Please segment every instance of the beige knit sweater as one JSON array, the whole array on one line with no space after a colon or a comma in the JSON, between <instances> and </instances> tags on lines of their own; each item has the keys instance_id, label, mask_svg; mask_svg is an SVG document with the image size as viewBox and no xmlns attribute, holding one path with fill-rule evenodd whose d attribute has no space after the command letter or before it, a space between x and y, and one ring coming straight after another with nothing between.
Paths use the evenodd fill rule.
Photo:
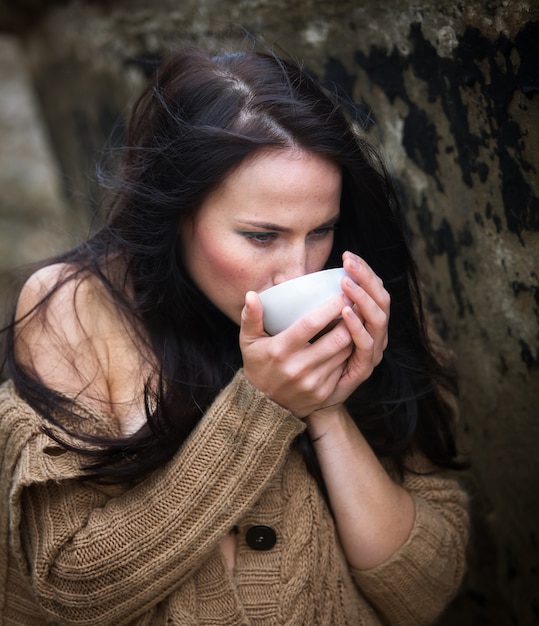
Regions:
<instances>
[{"instance_id":1,"label":"beige knit sweater","mask_svg":"<svg viewBox=\"0 0 539 626\"><path fill-rule=\"evenodd\" d=\"M317 626L404 625L433 623L457 589L463 573L468 521L465 495L454 481L441 475L409 475L404 482L416 501L416 522L409 540L389 561L370 571L355 571L346 564L335 530L332 517L292 443L305 425L254 388L240 371L218 398L174 459L131 490L120 492L76 480L81 474L77 456L60 448L41 431L42 419L17 396L11 381L0 387L0 622L2 626L47 624L224 626L261 625ZM245 540L247 529L259 523L273 528L278 539L272 550L254 551ZM234 574L229 573L218 546L221 539L235 524L239 529L239 545ZM102 416L88 414L85 427L88 432L100 432L111 422Z\"/></svg>"}]
</instances>

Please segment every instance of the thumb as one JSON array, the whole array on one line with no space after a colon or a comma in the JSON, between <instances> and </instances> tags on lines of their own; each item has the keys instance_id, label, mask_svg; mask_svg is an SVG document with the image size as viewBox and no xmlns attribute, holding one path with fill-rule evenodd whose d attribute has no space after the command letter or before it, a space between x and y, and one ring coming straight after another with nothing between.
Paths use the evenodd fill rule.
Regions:
<instances>
[{"instance_id":1,"label":"thumb","mask_svg":"<svg viewBox=\"0 0 539 626\"><path fill-rule=\"evenodd\" d=\"M251 340L266 334L264 330L263 321L263 306L257 293L253 291L246 292L245 300L245 304L241 314L241 323L240 334L247 340Z\"/></svg>"}]
</instances>

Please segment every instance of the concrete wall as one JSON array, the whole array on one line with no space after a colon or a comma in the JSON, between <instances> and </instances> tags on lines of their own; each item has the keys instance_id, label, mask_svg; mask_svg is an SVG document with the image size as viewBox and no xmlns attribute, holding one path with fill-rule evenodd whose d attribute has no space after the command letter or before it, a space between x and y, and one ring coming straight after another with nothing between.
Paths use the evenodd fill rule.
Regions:
<instances>
[{"instance_id":1,"label":"concrete wall","mask_svg":"<svg viewBox=\"0 0 539 626\"><path fill-rule=\"evenodd\" d=\"M22 50L16 37L0 35L0 265L0 291L4 294L12 277L11 271L14 267L33 262L52 254L66 245L66 229L64 203L61 194L58 171L47 137L30 84L30 78L23 61Z\"/></svg>"},{"instance_id":2,"label":"concrete wall","mask_svg":"<svg viewBox=\"0 0 539 626\"><path fill-rule=\"evenodd\" d=\"M302 60L323 79L337 83L372 116L372 136L380 141L392 170L401 183L408 225L438 329L457 355L462 391L462 446L470 452L473 466L464 476L472 494L474 532L470 547L469 570L462 592L440 623L447 625L530 626L539 622L539 473L537 448L539 443L539 232L539 2L533 1L378 0L323 2L319 0L170 0L110 2L13 2L0 0L0 24L20 38L51 144L60 165L64 222L82 217L89 223L99 197L92 173L95 159L157 57L184 40L210 45L230 38L222 29L234 22L259 32ZM42 209L39 199L29 200L34 209Z\"/></svg>"}]
</instances>

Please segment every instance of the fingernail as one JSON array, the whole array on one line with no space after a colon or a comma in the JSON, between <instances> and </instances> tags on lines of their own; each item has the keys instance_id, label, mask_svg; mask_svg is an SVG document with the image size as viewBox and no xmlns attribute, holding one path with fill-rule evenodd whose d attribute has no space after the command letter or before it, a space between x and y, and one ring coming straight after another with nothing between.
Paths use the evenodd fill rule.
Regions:
<instances>
[{"instance_id":1,"label":"fingernail","mask_svg":"<svg viewBox=\"0 0 539 626\"><path fill-rule=\"evenodd\" d=\"M353 253L352 252L348 252L348 258L349 262L353 269L358 269L360 268L359 257Z\"/></svg>"}]
</instances>

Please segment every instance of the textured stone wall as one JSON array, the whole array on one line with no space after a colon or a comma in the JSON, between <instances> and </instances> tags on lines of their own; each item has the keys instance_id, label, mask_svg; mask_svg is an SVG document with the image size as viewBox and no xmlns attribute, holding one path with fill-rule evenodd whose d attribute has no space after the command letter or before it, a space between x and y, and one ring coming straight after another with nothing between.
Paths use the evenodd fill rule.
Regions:
<instances>
[{"instance_id":1,"label":"textured stone wall","mask_svg":"<svg viewBox=\"0 0 539 626\"><path fill-rule=\"evenodd\" d=\"M30 78L23 61L22 51L17 39L4 35L0 40L0 149L0 284L7 287L8 271L13 267L39 260L66 245L63 235L65 231L63 200L60 193L57 167L51 153L30 84Z\"/></svg>"},{"instance_id":2,"label":"textured stone wall","mask_svg":"<svg viewBox=\"0 0 539 626\"><path fill-rule=\"evenodd\" d=\"M66 220L83 215L89 224L99 198L92 167L109 137L120 131L129 102L159 57L182 40L213 46L216 41L234 42L223 30L229 23L239 23L258 32L302 60L324 80L337 83L365 112L373 139L379 141L393 173L400 182L410 235L425 281L430 306L439 330L456 353L462 388L462 446L471 453L472 468L464 475L471 492L474 529L470 550L470 568L462 592L441 622L446 625L530 626L539 622L539 469L537 448L539 443L539 173L539 2L531 1L380 0L324 2L317 0L172 0L109 2L40 2L12 2L0 0L0 24L21 36L43 115L61 171Z\"/></svg>"}]
</instances>

